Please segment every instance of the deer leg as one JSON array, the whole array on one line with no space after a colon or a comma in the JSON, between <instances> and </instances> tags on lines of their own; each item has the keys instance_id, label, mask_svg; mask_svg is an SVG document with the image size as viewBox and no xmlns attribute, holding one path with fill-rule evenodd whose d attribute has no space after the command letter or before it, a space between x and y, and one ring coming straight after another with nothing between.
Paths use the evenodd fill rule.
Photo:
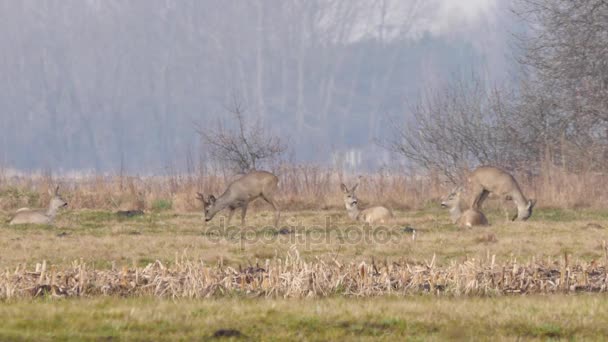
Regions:
<instances>
[{"instance_id":1,"label":"deer leg","mask_svg":"<svg viewBox=\"0 0 608 342\"><path fill-rule=\"evenodd\" d=\"M244 204L241 208L241 224L244 228L245 224L245 219L248 207L247 204Z\"/></svg>"},{"instance_id":2,"label":"deer leg","mask_svg":"<svg viewBox=\"0 0 608 342\"><path fill-rule=\"evenodd\" d=\"M280 211L279 207L274 199L270 197L262 195L262 198L272 206L275 212L275 217L274 226L277 227L278 227L279 222L280 218Z\"/></svg>"},{"instance_id":3,"label":"deer leg","mask_svg":"<svg viewBox=\"0 0 608 342\"><path fill-rule=\"evenodd\" d=\"M229 226L230 224L230 222L234 214L235 210L234 208L229 208L229 212L227 221L226 226Z\"/></svg>"},{"instance_id":4,"label":"deer leg","mask_svg":"<svg viewBox=\"0 0 608 342\"><path fill-rule=\"evenodd\" d=\"M475 209L479 209L479 207L485 198L483 198L484 194L486 190L480 185L473 185L472 189L471 190L472 199L471 208Z\"/></svg>"},{"instance_id":5,"label":"deer leg","mask_svg":"<svg viewBox=\"0 0 608 342\"><path fill-rule=\"evenodd\" d=\"M489 191L485 190L484 189L481 195L478 200L478 207L477 209L481 208L481 207L485 201L488 197L490 193Z\"/></svg>"},{"instance_id":6,"label":"deer leg","mask_svg":"<svg viewBox=\"0 0 608 342\"><path fill-rule=\"evenodd\" d=\"M508 222L511 220L509 216L509 199L508 197L504 197L502 202L503 208L505 215L506 221Z\"/></svg>"}]
</instances>

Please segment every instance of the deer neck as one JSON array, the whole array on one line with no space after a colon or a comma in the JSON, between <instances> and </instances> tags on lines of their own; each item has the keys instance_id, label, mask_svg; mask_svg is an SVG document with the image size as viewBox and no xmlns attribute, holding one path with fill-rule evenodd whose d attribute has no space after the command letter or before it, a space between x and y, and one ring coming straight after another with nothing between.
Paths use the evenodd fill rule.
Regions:
<instances>
[{"instance_id":1,"label":"deer neck","mask_svg":"<svg viewBox=\"0 0 608 342\"><path fill-rule=\"evenodd\" d=\"M518 210L518 217L520 217L527 212L528 201L521 191L518 189L514 190L511 195L513 201L516 205Z\"/></svg>"},{"instance_id":2,"label":"deer neck","mask_svg":"<svg viewBox=\"0 0 608 342\"><path fill-rule=\"evenodd\" d=\"M46 213L46 216L50 219L48 220L53 221L55 217L57 214L58 208L49 207L49 208Z\"/></svg>"},{"instance_id":3,"label":"deer neck","mask_svg":"<svg viewBox=\"0 0 608 342\"><path fill-rule=\"evenodd\" d=\"M236 196L229 190L231 189L227 189L223 194L216 199L215 208L216 208L216 212L218 212L226 208L231 205L236 204L237 200Z\"/></svg>"},{"instance_id":4,"label":"deer neck","mask_svg":"<svg viewBox=\"0 0 608 342\"><path fill-rule=\"evenodd\" d=\"M455 205L449 209L450 217L453 223L455 223L459 220L462 215L462 202L460 202L456 205Z\"/></svg>"},{"instance_id":5,"label":"deer neck","mask_svg":"<svg viewBox=\"0 0 608 342\"><path fill-rule=\"evenodd\" d=\"M358 207L354 206L356 207L347 208L347 212L350 219L355 220L355 221L358 220L359 215L361 211Z\"/></svg>"}]
</instances>

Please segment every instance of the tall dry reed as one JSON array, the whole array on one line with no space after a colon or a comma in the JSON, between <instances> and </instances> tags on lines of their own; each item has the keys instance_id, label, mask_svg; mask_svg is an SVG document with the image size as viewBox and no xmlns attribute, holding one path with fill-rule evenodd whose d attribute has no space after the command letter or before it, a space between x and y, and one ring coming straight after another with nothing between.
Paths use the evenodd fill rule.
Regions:
<instances>
[{"instance_id":1,"label":"tall dry reed","mask_svg":"<svg viewBox=\"0 0 608 342\"><path fill-rule=\"evenodd\" d=\"M200 205L195 198L196 192L219 195L235 177L216 172L212 172L147 177L120 175L96 175L53 177L49 174L9 174L0 172L0 210L12 210L22 207L44 207L49 199L48 190L53 188L55 184L60 184L61 191L72 209L84 208L109 210L126 209L149 209L154 207L156 202L161 200L169 202L174 210L184 212L198 210ZM342 208L343 204L339 184L343 182L353 185L361 176L358 196L364 204L382 204L395 209L419 209L435 203L455 185L444 182L438 173L419 174L403 171L381 170L373 173L349 174L342 170L318 166L284 165L276 172L280 179L279 201L283 210L320 210L334 208ZM522 171L513 173L528 197L538 199L538 207L577 208L603 208L608 198L608 174L593 172L570 173L549 163L536 173Z\"/></svg>"}]
</instances>

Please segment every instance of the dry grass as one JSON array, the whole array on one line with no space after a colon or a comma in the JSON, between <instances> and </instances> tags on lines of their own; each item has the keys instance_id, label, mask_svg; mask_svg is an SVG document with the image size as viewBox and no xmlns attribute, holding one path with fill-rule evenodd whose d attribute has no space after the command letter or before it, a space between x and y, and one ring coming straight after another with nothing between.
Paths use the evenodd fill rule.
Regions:
<instances>
[{"instance_id":1,"label":"dry grass","mask_svg":"<svg viewBox=\"0 0 608 342\"><path fill-rule=\"evenodd\" d=\"M196 191L219 194L234 177L218 173L200 172L196 174L181 175L177 174L154 177L135 177L123 175L108 176L96 175L73 177L53 177L47 174L12 174L0 171L0 209L11 210L21 207L43 207L48 201L47 190L58 184L62 185L63 192L72 209L101 209L106 210L129 209L151 209L169 207L180 213L198 210L200 205L195 198ZM608 175L589 172L573 174L549 164L535 175L525 172L519 172L515 175L527 195L538 200L538 207L563 208L603 208L608 198ZM443 182L437 174L415 174L403 170L381 171L365 174L357 195L365 202L385 205L394 209L422 209L436 202L449 191L452 185ZM285 165L276 171L280 179L279 200L282 208L288 210L321 210L341 208L343 204L339 186L341 182L354 183L357 175L350 175L341 170L311 166Z\"/></svg>"},{"instance_id":2,"label":"dry grass","mask_svg":"<svg viewBox=\"0 0 608 342\"><path fill-rule=\"evenodd\" d=\"M518 175L526 193L539 199L540 206L529 222L505 222L502 211L486 207L492 226L461 231L449 223L448 213L437 206L437 200L446 190L436 178L377 173L367 176L358 195L368 203L382 203L395 209L396 219L383 231L390 239L380 240L371 227L355 227L360 237L348 240L353 223L347 219L338 187L340 180L353 178L336 171L319 168L293 168L281 174L282 230L269 227L272 215L263 204L254 206L248 216L248 227L213 230L222 220L219 216L205 228L192 195L199 190L220 192L228 178L210 175L143 178L93 176L60 180L71 207L59 215L55 226L9 226L0 222L0 317L0 339L62 340L127 338L140 340L209 338L237 331L243 339L335 340L340 339L466 339L592 339L605 334L607 265L608 211L601 209L606 195L603 175L569 175L552 169L534 178ZM5 222L17 207L46 203L46 189L59 180L42 176L20 178L0 177L0 221ZM142 217L120 218L113 211L141 207L147 210ZM603 292L591 295L571 295L580 292ZM410 228L417 230L414 241Z\"/></svg>"},{"instance_id":3,"label":"dry grass","mask_svg":"<svg viewBox=\"0 0 608 342\"><path fill-rule=\"evenodd\" d=\"M589 292L608 292L608 275L606 262L569 264L567 254L563 261L519 264L516 259L497 264L494 256L486 260L472 260L462 263L453 262L449 266L437 267L433 259L427 265L416 265L382 262L351 262L344 264L336 259L307 262L301 258L295 249L283 257L266 260L262 263L239 269L221 264L208 265L203 262L179 258L169 267L158 261L143 267L125 267L121 269L97 270L91 269L83 262L76 261L69 268L59 269L44 262L31 269L18 267L13 270L7 270L0 280L0 299L24 298L48 295L54 297L85 297L101 295L130 296L153 296L163 298L203 298L242 295L257 297L312 298L335 296L368 297L390 295L408 295L424 293L459 296L466 295L539 294Z\"/></svg>"},{"instance_id":4,"label":"dry grass","mask_svg":"<svg viewBox=\"0 0 608 342\"><path fill-rule=\"evenodd\" d=\"M500 211L488 213L492 226L461 230L450 223L447 211L438 208L418 211L397 211L395 221L385 230L373 230L364 226L356 226L346 217L345 210L283 212L283 235L270 226L273 214L265 210L251 210L248 216L248 227L234 227L219 231L213 230L221 221L221 215L205 227L200 214L182 214L166 211L129 219L121 219L111 212L82 210L64 212L58 219L56 227L26 225L22 226L0 225L0 270L13 269L19 264L29 264L43 260L58 267L67 267L75 260L82 260L92 267L106 269L112 265L143 266L158 260L165 264L173 263L177 254L191 260L201 260L209 265L220 261L236 268L286 255L293 248L297 248L302 259L310 262L320 258L324 260L337 258L345 264L353 260L369 262L373 259L404 264L426 264L435 256L436 265L443 267L453 262L464 262L473 258L479 260L495 254L500 261L514 257L523 262L534 259L561 258L567 253L575 260L588 263L605 258L603 241L608 239L608 216L607 211L542 209L537 211L529 222L506 222ZM416 240L412 240L412 234L407 227L416 228Z\"/></svg>"},{"instance_id":5,"label":"dry grass","mask_svg":"<svg viewBox=\"0 0 608 342\"><path fill-rule=\"evenodd\" d=\"M279 231L269 227L272 215L266 211L252 211L249 223L251 227L234 227L218 231L215 226L203 226L200 215L163 212L130 219L121 219L109 211L72 211L59 218L58 227L32 226L7 226L0 228L1 240L0 268L5 271L0 281L0 297L28 297L47 294L66 296L118 295L198 298L239 294L276 297L371 296L424 293L483 295L513 293L544 293L580 291L605 292L608 235L602 227L607 225L608 213L589 211L539 210L529 222L503 222L499 211L490 215L493 226L462 230L451 225L446 211L430 209L423 211L397 212L395 222L384 230L352 225L343 211L304 211L285 213L285 222L294 224ZM46 259L46 266L31 264ZM410 230L404 227L415 227L415 241Z\"/></svg>"}]
</instances>

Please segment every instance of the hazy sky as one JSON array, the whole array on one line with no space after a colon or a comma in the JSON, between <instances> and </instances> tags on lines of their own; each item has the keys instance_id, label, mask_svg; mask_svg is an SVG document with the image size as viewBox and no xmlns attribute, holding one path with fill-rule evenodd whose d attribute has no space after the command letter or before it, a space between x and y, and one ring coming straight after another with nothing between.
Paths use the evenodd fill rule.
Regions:
<instances>
[{"instance_id":1,"label":"hazy sky","mask_svg":"<svg viewBox=\"0 0 608 342\"><path fill-rule=\"evenodd\" d=\"M439 4L439 10L429 12L434 16L429 31L438 34L442 34L447 31L457 29L462 26L469 27L475 27L479 26L481 22L493 19L496 13L497 8L497 0L438 0Z\"/></svg>"},{"instance_id":2,"label":"hazy sky","mask_svg":"<svg viewBox=\"0 0 608 342\"><path fill-rule=\"evenodd\" d=\"M377 36L381 30L377 30L383 21L385 27L384 36L388 39L398 36L405 36L415 40L428 33L437 36L472 33L480 27L496 21L497 17L500 13L498 6L498 0L413 0L409 1L397 0L387 0L384 8L381 1L369 0L362 5L358 15L360 19L358 29L354 31L354 36L350 39L357 40L367 36ZM509 2L503 1L503 5Z\"/></svg>"},{"instance_id":3,"label":"hazy sky","mask_svg":"<svg viewBox=\"0 0 608 342\"><path fill-rule=\"evenodd\" d=\"M225 105L236 90L250 109L248 114L262 118L276 131L293 139L296 161L328 162L334 153L355 151L365 158L379 156L374 138L387 134L385 122L388 114L407 114L405 103L415 102L420 91L446 81L453 74L475 68L479 74L495 76L506 72L505 52L508 28L503 15L508 0L278 0L274 1L214 0L0 0L0 131L0 165L26 169L115 169L125 164L128 170L162 170L167 165L183 165L182 159L198 155L200 144L192 122L201 122L211 126L226 115Z\"/></svg>"}]
</instances>

